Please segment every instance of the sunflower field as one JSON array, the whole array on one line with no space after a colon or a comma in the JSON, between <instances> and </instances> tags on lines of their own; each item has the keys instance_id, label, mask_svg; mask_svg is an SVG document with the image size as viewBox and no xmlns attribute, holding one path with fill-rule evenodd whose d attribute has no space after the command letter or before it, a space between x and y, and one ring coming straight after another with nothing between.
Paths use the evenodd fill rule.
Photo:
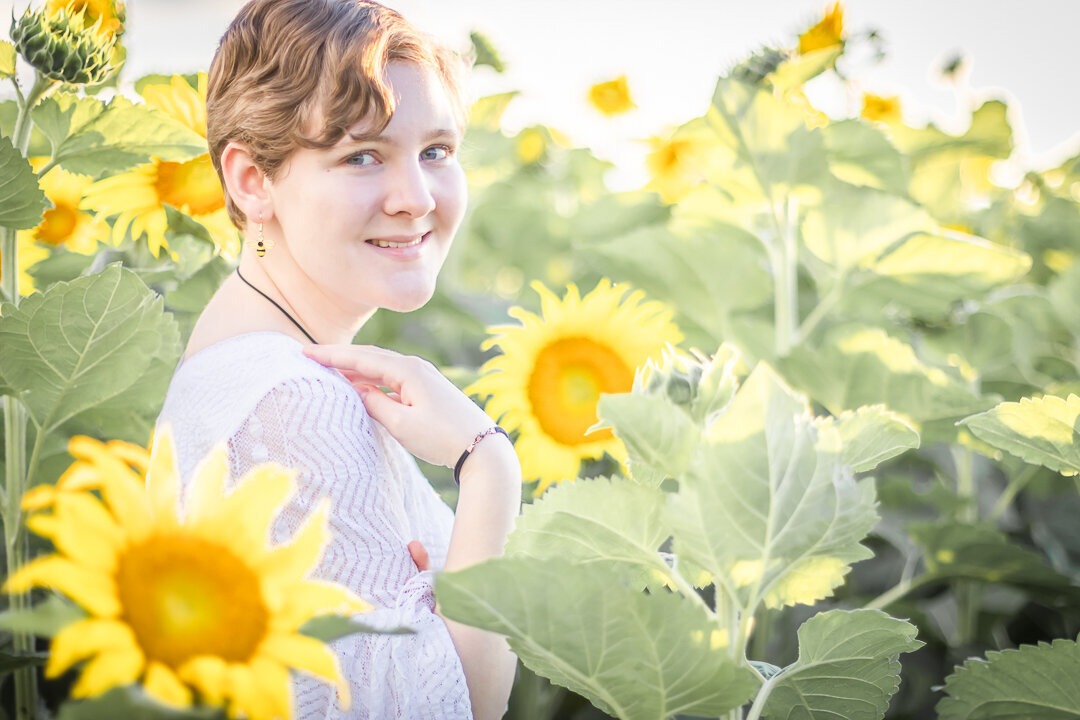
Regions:
<instances>
[{"instance_id":1,"label":"sunflower field","mask_svg":"<svg viewBox=\"0 0 1080 720\"><path fill-rule=\"evenodd\" d=\"M833 118L813 107L804 88L820 76L842 76L851 40L837 4L817 24L747 58L720 77L704 114L653 140L646 187L613 193L604 182L610 165L545 125L508 133L501 120L515 94L484 97L472 105L463 156L471 204L431 303L415 314L376 313L356 339L432 359L510 431L523 466L523 509L503 556L438 578L437 595L444 616L505 635L521 661L506 717L515 719L812 718L1080 718L1080 163L1080 156L1004 185L991 170L1015 151L1006 103L994 99L971 109L969 127L960 134L906 124L897 99L863 94L860 111ZM0 78L9 89L0 105L0 469L6 609L0 616L0 718L290 718L289 674L306 673L348 692L327 642L350 632L409 632L363 625L364 599L307 577L327 540L325 505L294 536L266 546L267 527L296 484L287 469L266 466L234 481L221 452L206 459L182 499L167 433L147 447L168 383L194 321L236 261L243 239L229 222L205 142L205 73L125 78L124 7L110 0L44 1L17 17L0 49ZM636 107L625 77L594 86L588 98L599 112L617 116ZM500 58L486 37L472 34L472 62L499 70ZM451 505L457 496L445 468L423 468Z\"/></svg>"}]
</instances>

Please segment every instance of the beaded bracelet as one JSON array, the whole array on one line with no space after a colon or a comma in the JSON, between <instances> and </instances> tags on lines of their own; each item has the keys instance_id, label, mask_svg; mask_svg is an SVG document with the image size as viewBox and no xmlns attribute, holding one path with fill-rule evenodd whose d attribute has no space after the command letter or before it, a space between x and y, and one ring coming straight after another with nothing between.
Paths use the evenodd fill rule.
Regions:
<instances>
[{"instance_id":1,"label":"beaded bracelet","mask_svg":"<svg viewBox=\"0 0 1080 720\"><path fill-rule=\"evenodd\" d=\"M484 438L490 435L497 433L509 438L507 432L502 428L496 425L477 434L470 444L459 458L454 468L454 480L456 484L460 486L460 472L467 458Z\"/></svg>"}]
</instances>

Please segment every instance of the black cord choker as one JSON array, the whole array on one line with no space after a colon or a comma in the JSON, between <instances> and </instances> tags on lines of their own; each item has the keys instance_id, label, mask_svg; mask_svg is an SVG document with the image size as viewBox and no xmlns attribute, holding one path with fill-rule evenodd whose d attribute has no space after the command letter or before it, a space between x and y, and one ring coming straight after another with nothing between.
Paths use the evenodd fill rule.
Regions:
<instances>
[{"instance_id":1,"label":"black cord choker","mask_svg":"<svg viewBox=\"0 0 1080 720\"><path fill-rule=\"evenodd\" d=\"M267 300L286 316L305 336L312 344L319 344L311 335L295 318L278 303L262 291L247 280L240 272L238 267L235 272L241 280L250 287Z\"/></svg>"}]
</instances>

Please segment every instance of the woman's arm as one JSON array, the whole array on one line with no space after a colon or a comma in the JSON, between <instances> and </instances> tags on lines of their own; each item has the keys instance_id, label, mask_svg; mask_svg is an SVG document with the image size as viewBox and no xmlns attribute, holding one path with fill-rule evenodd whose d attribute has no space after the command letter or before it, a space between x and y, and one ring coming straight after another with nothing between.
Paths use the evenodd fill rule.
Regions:
<instances>
[{"instance_id":1,"label":"woman's arm","mask_svg":"<svg viewBox=\"0 0 1080 720\"><path fill-rule=\"evenodd\" d=\"M492 426L493 421L428 362L371 346L310 346L304 349L308 357L341 371L359 391L369 414L378 421L412 454L434 464L452 466L478 433ZM455 570L501 554L520 504L520 468L512 446L501 434L484 437L464 464L461 474L461 488L446 563L446 570ZM474 715L479 720L502 717L511 688L516 661L503 637L446 620L465 673ZM389 388L389 393L380 392L379 387Z\"/></svg>"}]
</instances>

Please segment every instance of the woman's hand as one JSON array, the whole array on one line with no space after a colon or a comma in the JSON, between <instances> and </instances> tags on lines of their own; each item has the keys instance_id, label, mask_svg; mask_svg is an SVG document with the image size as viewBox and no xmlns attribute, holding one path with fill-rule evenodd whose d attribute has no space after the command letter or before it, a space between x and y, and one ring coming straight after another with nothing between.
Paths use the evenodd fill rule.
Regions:
<instances>
[{"instance_id":1,"label":"woman's hand","mask_svg":"<svg viewBox=\"0 0 1080 720\"><path fill-rule=\"evenodd\" d=\"M440 373L430 362L414 356L407 356L375 346L353 345L311 345L303 348L306 356L326 366L339 370L359 392L369 414L380 423L412 454L432 464L452 467L478 433L492 426L493 422L485 412ZM388 388L389 393L381 391L380 387Z\"/></svg>"}]
</instances>

